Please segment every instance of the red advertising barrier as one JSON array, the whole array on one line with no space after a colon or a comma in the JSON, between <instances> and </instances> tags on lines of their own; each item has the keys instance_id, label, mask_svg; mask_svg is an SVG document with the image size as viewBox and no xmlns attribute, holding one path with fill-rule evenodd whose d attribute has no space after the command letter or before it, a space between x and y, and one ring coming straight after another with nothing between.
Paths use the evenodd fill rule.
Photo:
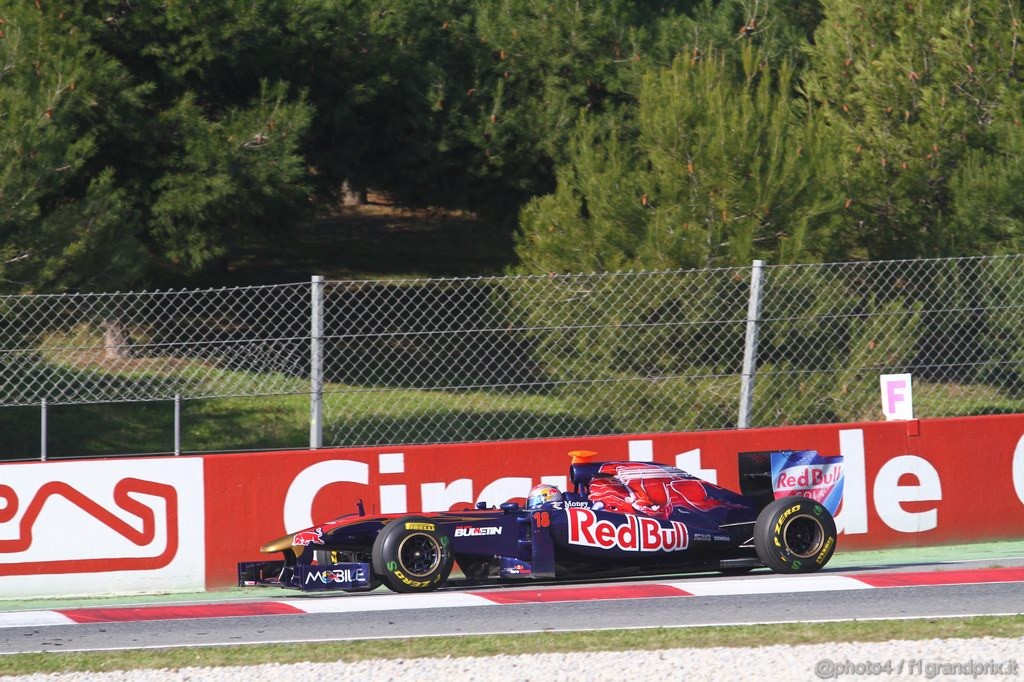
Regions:
<instances>
[{"instance_id":1,"label":"red advertising barrier","mask_svg":"<svg viewBox=\"0 0 1024 682\"><path fill-rule=\"evenodd\" d=\"M524 496L533 484L543 481L565 488L570 449L593 449L606 458L668 463L729 488L738 489L737 453L781 449L811 449L845 456L845 493L837 520L842 533L841 550L939 544L1024 537L1024 414L917 421L787 427L733 431L598 437L445 445L341 449L205 456L207 587L233 585L236 561L259 560L258 545L281 535L354 510L356 499L363 499L367 510L386 513L446 510L483 501L493 504Z\"/></svg>"},{"instance_id":2,"label":"red advertising barrier","mask_svg":"<svg viewBox=\"0 0 1024 682\"><path fill-rule=\"evenodd\" d=\"M607 458L668 463L726 487L738 489L738 452L810 448L826 455L844 455L845 491L837 521L842 533L840 550L940 544L1024 537L1024 414L914 421L789 427L732 431L617 436L445 445L332 449L182 457L0 464L0 598L215 588L234 584L236 562L261 559L258 546L285 534L353 511L360 498L369 512L396 513L445 510L484 501L493 504L524 496L531 486L541 481L567 488L568 451L588 448Z\"/></svg>"}]
</instances>

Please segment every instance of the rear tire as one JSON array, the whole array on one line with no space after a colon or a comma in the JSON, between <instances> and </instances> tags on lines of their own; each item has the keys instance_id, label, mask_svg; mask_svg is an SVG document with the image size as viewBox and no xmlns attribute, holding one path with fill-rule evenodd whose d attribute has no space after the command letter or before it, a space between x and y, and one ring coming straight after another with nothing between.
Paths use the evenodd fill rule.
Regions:
<instances>
[{"instance_id":1,"label":"rear tire","mask_svg":"<svg viewBox=\"0 0 1024 682\"><path fill-rule=\"evenodd\" d=\"M450 538L439 529L434 521L420 516L406 516L391 521L379 532L372 549L372 563L374 571L391 590L404 593L433 591L445 583L452 569L454 559Z\"/></svg>"},{"instance_id":2,"label":"rear tire","mask_svg":"<svg viewBox=\"0 0 1024 682\"><path fill-rule=\"evenodd\" d=\"M762 510L757 519L754 531L754 543L758 556L763 563L777 573L812 573L824 567L832 557L837 545L837 531L833 517L823 505L809 498L794 496L773 501Z\"/></svg>"}]
</instances>

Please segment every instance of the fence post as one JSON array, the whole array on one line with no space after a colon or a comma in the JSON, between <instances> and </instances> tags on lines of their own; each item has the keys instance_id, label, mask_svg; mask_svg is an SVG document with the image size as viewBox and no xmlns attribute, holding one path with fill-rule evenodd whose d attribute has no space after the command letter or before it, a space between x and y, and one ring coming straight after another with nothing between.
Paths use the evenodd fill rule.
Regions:
<instances>
[{"instance_id":1,"label":"fence post","mask_svg":"<svg viewBox=\"0 0 1024 682\"><path fill-rule=\"evenodd\" d=\"M310 337L311 341L310 404L310 450L322 447L323 425L323 320L324 276L313 276L311 282L311 328Z\"/></svg>"},{"instance_id":2,"label":"fence post","mask_svg":"<svg viewBox=\"0 0 1024 682\"><path fill-rule=\"evenodd\" d=\"M181 396L177 392L174 397L174 455L177 456L181 454Z\"/></svg>"},{"instance_id":3,"label":"fence post","mask_svg":"<svg viewBox=\"0 0 1024 682\"><path fill-rule=\"evenodd\" d=\"M750 426L757 359L758 334L761 310L761 293L764 261L754 259L751 274L751 285L748 306L741 385L739 411L737 427L742 429Z\"/></svg>"},{"instance_id":4,"label":"fence post","mask_svg":"<svg viewBox=\"0 0 1024 682\"><path fill-rule=\"evenodd\" d=\"M41 461L47 461L47 401L44 397L41 401L41 429L40 452L40 457Z\"/></svg>"}]
</instances>

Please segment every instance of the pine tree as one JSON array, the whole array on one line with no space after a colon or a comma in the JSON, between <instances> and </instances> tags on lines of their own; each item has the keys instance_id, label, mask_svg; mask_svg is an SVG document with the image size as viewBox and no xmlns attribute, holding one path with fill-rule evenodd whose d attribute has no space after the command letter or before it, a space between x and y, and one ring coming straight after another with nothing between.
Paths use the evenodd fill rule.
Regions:
<instances>
[{"instance_id":1,"label":"pine tree","mask_svg":"<svg viewBox=\"0 0 1024 682\"><path fill-rule=\"evenodd\" d=\"M829 0L812 48L806 86L808 95L821 106L831 127L844 137L834 174L845 195L846 209L836 216L831 257L899 258L984 253L1020 242L1021 194L1010 189L1020 181L1021 56L1019 3L985 0L965 4L951 0L922 0L900 3L872 0L855 4Z\"/></svg>"},{"instance_id":2,"label":"pine tree","mask_svg":"<svg viewBox=\"0 0 1024 682\"><path fill-rule=\"evenodd\" d=\"M753 46L773 65L788 57L798 56L816 19L815 2L794 9L781 2L738 0L711 3L620 0L613 1L479 0L475 5L476 29L490 56L473 87L477 110L468 110L456 126L470 147L480 151L469 168L478 175L477 205L496 204L501 211L509 211L531 197L554 190L555 168L566 161L573 129L580 113L629 117L639 95L645 72L670 66L677 57L713 51L738 66L742 58L736 44Z\"/></svg>"},{"instance_id":3,"label":"pine tree","mask_svg":"<svg viewBox=\"0 0 1024 682\"><path fill-rule=\"evenodd\" d=\"M307 193L306 163L298 152L312 112L300 94L283 83L241 78L238 68L250 53L262 54L265 62L272 60L271 40L255 45L245 37L267 33L277 15L246 12L219 14L216 7L108 0L85 5L58 1L20 4L5 12L0 47L3 51L3 134L0 140L0 258L9 289L48 290L140 285L157 270L194 271L217 259L232 241L244 239L262 227L279 227L301 216ZM218 30L236 39L231 50L220 40Z\"/></svg>"},{"instance_id":4,"label":"pine tree","mask_svg":"<svg viewBox=\"0 0 1024 682\"><path fill-rule=\"evenodd\" d=\"M814 258L827 238L822 229L824 218L837 205L837 197L815 180L830 157L831 137L814 114L801 107L801 100L792 96L791 69L784 65L774 77L754 48L746 48L739 72L719 54L680 57L670 69L654 71L644 79L633 124L604 117L584 120L575 137L571 162L559 170L557 192L530 203L521 213L522 234L518 252L528 272L596 269L710 267L749 263L752 258L765 257L775 262Z\"/></svg>"},{"instance_id":5,"label":"pine tree","mask_svg":"<svg viewBox=\"0 0 1024 682\"><path fill-rule=\"evenodd\" d=\"M191 95L185 95L158 119L167 133L160 141L171 149L159 164L159 175L151 186L152 200L145 208L149 215L148 236L171 261L192 272L223 254L230 243L243 241L258 229L279 229L293 220L289 215L300 205L305 194L306 165L297 149L312 112L302 100L289 102L286 84L264 84L258 97L249 105L231 109L212 119Z\"/></svg>"},{"instance_id":6,"label":"pine tree","mask_svg":"<svg viewBox=\"0 0 1024 682\"><path fill-rule=\"evenodd\" d=\"M59 9L46 2L39 8L29 3L13 3L0 16L0 212L0 288L9 291L33 291L92 286L101 280L130 278L136 273L139 254L129 204L112 168L98 160L103 126L134 108L139 93L118 63L90 44L87 29L89 22L70 7Z\"/></svg>"},{"instance_id":7,"label":"pine tree","mask_svg":"<svg viewBox=\"0 0 1024 682\"><path fill-rule=\"evenodd\" d=\"M107 18L91 38L98 47L117 58L134 81L148 87L144 102L149 115L131 117L121 128L105 130L101 152L118 171L119 181L130 191L141 226L138 238L151 256L147 269L189 273L219 262L231 245L250 239L254 232L283 229L305 216L310 181L302 148L314 112L301 91L287 83L293 68L290 59L308 44L306 14L283 0L213 3L163 3L150 0L129 3L109 0L92 11Z\"/></svg>"}]
</instances>

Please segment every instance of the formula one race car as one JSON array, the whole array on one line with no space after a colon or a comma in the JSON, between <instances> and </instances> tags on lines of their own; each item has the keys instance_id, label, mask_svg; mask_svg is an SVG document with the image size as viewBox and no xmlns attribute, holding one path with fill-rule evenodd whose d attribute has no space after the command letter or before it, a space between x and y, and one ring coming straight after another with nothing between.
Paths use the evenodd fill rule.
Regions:
<instances>
[{"instance_id":1,"label":"formula one race car","mask_svg":"<svg viewBox=\"0 0 1024 682\"><path fill-rule=\"evenodd\" d=\"M480 502L475 510L401 515L365 515L360 502L359 511L283 537L260 547L263 553L283 553L283 560L239 563L239 585L272 585L307 590L368 591L382 584L397 592L426 592L447 584L476 584L491 580L551 579L714 571L736 575L764 565L778 573L809 573L824 567L836 550L837 532L833 517L842 496L842 457L824 457L813 451L740 453L739 469L742 494L714 485L671 466L649 462L595 461L596 452L574 451L569 476L573 490L563 493L552 486L535 486L524 508L512 501L494 508ZM465 580L448 580L457 561Z\"/></svg>"}]
</instances>

